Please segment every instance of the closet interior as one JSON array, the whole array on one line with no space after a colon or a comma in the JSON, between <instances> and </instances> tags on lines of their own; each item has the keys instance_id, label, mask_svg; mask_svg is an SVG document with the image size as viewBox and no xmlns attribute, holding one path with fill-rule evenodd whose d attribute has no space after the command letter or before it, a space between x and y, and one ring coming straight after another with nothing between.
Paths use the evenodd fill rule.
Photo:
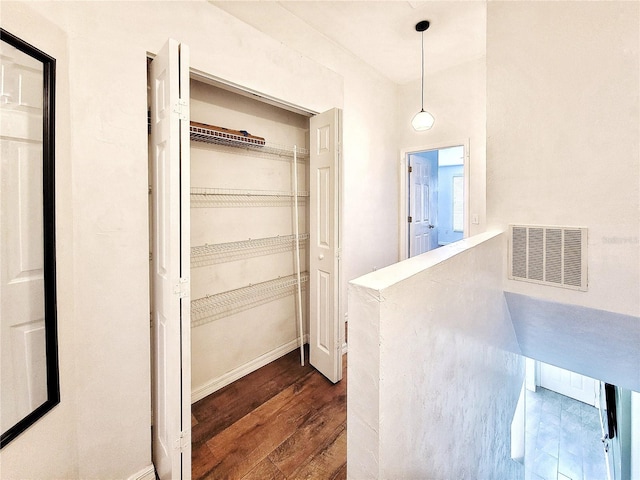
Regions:
<instances>
[{"instance_id":1,"label":"closet interior","mask_svg":"<svg viewBox=\"0 0 640 480\"><path fill-rule=\"evenodd\" d=\"M300 346L308 329L308 304L309 172L309 118L226 88L195 79L190 80L190 145L191 219L190 223L191 365L192 401L196 401Z\"/></svg>"}]
</instances>

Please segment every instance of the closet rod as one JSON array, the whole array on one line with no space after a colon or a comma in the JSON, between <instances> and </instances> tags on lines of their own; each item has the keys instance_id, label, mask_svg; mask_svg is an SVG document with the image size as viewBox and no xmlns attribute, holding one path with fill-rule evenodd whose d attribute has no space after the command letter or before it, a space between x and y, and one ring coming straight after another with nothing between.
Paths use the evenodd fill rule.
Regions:
<instances>
[{"instance_id":1,"label":"closet rod","mask_svg":"<svg viewBox=\"0 0 640 480\"><path fill-rule=\"evenodd\" d=\"M298 310L297 308L299 329L300 335L299 335L301 362L301 366L304 366L304 355L302 305L301 282L300 259L300 253L299 242L295 242L296 260L297 290ZM299 238L299 231L298 192L297 165L297 149L294 144L293 151L293 168L294 202L294 234L295 238Z\"/></svg>"}]
</instances>

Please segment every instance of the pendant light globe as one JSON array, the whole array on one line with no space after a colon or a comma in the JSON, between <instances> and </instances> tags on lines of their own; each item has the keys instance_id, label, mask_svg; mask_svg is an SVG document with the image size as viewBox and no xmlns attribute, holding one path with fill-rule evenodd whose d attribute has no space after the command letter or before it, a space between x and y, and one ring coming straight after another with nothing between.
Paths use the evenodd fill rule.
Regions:
<instances>
[{"instance_id":1,"label":"pendant light globe","mask_svg":"<svg viewBox=\"0 0 640 480\"><path fill-rule=\"evenodd\" d=\"M422 70L421 79L421 110L413 118L411 123L415 131L422 131L429 130L433 125L435 121L434 117L428 112L424 110L424 32L430 27L430 21L424 20L417 23L415 27L416 31L421 32L421 51L422 55L421 59L422 61L421 66Z\"/></svg>"},{"instance_id":2,"label":"pendant light globe","mask_svg":"<svg viewBox=\"0 0 640 480\"><path fill-rule=\"evenodd\" d=\"M428 112L424 110L419 111L413 118L411 123L415 131L422 131L429 130L433 125L435 121L434 117Z\"/></svg>"}]
</instances>

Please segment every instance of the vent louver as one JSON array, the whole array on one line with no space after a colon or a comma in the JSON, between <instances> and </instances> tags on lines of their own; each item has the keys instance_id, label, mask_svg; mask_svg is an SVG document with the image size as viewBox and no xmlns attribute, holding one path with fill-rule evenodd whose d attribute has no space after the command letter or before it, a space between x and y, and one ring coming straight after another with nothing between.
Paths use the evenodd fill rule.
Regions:
<instances>
[{"instance_id":1,"label":"vent louver","mask_svg":"<svg viewBox=\"0 0 640 480\"><path fill-rule=\"evenodd\" d=\"M584 291L587 291L587 229L574 227L556 227L511 225L509 229L509 278L512 279Z\"/></svg>"}]
</instances>

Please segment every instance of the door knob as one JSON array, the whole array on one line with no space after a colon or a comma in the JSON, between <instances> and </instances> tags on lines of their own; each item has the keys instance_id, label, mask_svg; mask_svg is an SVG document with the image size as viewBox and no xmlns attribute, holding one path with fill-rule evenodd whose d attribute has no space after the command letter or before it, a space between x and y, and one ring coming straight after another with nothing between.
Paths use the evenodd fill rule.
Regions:
<instances>
[{"instance_id":1,"label":"door knob","mask_svg":"<svg viewBox=\"0 0 640 480\"><path fill-rule=\"evenodd\" d=\"M324 259L324 255L322 254L321 253L318 257L319 260L323 260Z\"/></svg>"},{"instance_id":2,"label":"door knob","mask_svg":"<svg viewBox=\"0 0 640 480\"><path fill-rule=\"evenodd\" d=\"M435 226L431 224L430 225L429 223L428 228L431 229L435 228Z\"/></svg>"}]
</instances>

